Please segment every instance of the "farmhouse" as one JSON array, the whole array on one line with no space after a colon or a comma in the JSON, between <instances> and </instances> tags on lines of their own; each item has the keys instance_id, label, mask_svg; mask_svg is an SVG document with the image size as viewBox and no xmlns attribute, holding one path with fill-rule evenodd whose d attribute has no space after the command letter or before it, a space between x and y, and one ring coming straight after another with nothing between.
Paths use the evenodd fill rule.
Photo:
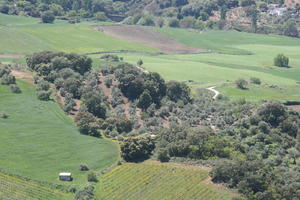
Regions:
<instances>
[{"instance_id":1,"label":"farmhouse","mask_svg":"<svg viewBox=\"0 0 300 200\"><path fill-rule=\"evenodd\" d=\"M59 180L64 181L72 181L72 174L67 172L63 172L59 174Z\"/></svg>"}]
</instances>

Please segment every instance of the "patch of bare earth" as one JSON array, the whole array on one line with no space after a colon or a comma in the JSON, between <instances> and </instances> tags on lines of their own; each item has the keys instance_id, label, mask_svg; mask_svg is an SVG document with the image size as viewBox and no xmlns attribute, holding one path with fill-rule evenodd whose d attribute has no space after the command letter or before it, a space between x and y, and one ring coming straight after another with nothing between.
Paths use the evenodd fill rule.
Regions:
<instances>
[{"instance_id":1,"label":"patch of bare earth","mask_svg":"<svg viewBox=\"0 0 300 200\"><path fill-rule=\"evenodd\" d=\"M146 45L160 50L164 53L169 54L178 54L197 53L206 52L205 50L193 48L185 45L179 42L174 39L167 36L158 32L145 28L137 26L122 25L116 26L99 26L95 27L95 30L103 32L106 34L113 36L117 38Z\"/></svg>"},{"instance_id":2,"label":"patch of bare earth","mask_svg":"<svg viewBox=\"0 0 300 200\"><path fill-rule=\"evenodd\" d=\"M18 79L26 81L32 83L34 82L33 78L33 74L31 72L27 72L12 70L11 74L17 78Z\"/></svg>"},{"instance_id":3,"label":"patch of bare earth","mask_svg":"<svg viewBox=\"0 0 300 200\"><path fill-rule=\"evenodd\" d=\"M0 58L24 58L25 56L24 55L12 54L0 54Z\"/></svg>"},{"instance_id":4,"label":"patch of bare earth","mask_svg":"<svg viewBox=\"0 0 300 200\"><path fill-rule=\"evenodd\" d=\"M290 106L287 106L288 108L293 110L300 111L300 105L294 105Z\"/></svg>"}]
</instances>

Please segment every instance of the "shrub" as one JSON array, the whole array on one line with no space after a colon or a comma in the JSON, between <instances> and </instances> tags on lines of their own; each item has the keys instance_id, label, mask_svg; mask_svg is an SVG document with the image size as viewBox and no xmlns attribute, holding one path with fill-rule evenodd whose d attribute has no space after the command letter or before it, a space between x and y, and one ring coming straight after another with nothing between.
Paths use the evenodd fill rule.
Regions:
<instances>
[{"instance_id":1,"label":"shrub","mask_svg":"<svg viewBox=\"0 0 300 200\"><path fill-rule=\"evenodd\" d=\"M162 27L164 26L164 22L165 23L163 18L159 18L156 23L157 26L161 28Z\"/></svg>"},{"instance_id":2,"label":"shrub","mask_svg":"<svg viewBox=\"0 0 300 200\"><path fill-rule=\"evenodd\" d=\"M174 28L179 27L179 23L178 19L174 18L172 19L170 19L169 24L168 22L169 27L176 27Z\"/></svg>"},{"instance_id":3,"label":"shrub","mask_svg":"<svg viewBox=\"0 0 300 200\"><path fill-rule=\"evenodd\" d=\"M41 80L40 80L37 85L37 90L42 90L46 91L49 90L50 86L50 85L47 81Z\"/></svg>"},{"instance_id":4,"label":"shrub","mask_svg":"<svg viewBox=\"0 0 300 200\"><path fill-rule=\"evenodd\" d=\"M261 84L261 80L260 79L256 77L251 77L253 78L250 78L251 83L260 85Z\"/></svg>"},{"instance_id":5,"label":"shrub","mask_svg":"<svg viewBox=\"0 0 300 200\"><path fill-rule=\"evenodd\" d=\"M80 112L76 115L75 120L75 122L78 127L80 132L83 134L92 136L97 137L101 136L100 135L100 133L98 131L100 125L100 121L95 118L91 113L87 112Z\"/></svg>"},{"instance_id":6,"label":"shrub","mask_svg":"<svg viewBox=\"0 0 300 200\"><path fill-rule=\"evenodd\" d=\"M6 75L3 75L1 80L1 84L6 85L15 84L16 82L16 81L15 77L9 74L4 74Z\"/></svg>"},{"instance_id":7,"label":"shrub","mask_svg":"<svg viewBox=\"0 0 300 200\"><path fill-rule=\"evenodd\" d=\"M9 12L9 6L2 4L4 5L0 5L0 12L6 14L10 13Z\"/></svg>"},{"instance_id":8,"label":"shrub","mask_svg":"<svg viewBox=\"0 0 300 200\"><path fill-rule=\"evenodd\" d=\"M171 159L170 158L168 154L168 151L164 149L159 149L157 153L157 159L161 162L167 162Z\"/></svg>"},{"instance_id":9,"label":"shrub","mask_svg":"<svg viewBox=\"0 0 300 200\"><path fill-rule=\"evenodd\" d=\"M21 89L15 84L12 84L11 86L10 84L10 88L13 93L21 93Z\"/></svg>"},{"instance_id":10,"label":"shrub","mask_svg":"<svg viewBox=\"0 0 300 200\"><path fill-rule=\"evenodd\" d=\"M48 101L50 99L51 91L49 91L39 90L38 92L37 90L37 95L38 99L44 101Z\"/></svg>"},{"instance_id":11,"label":"shrub","mask_svg":"<svg viewBox=\"0 0 300 200\"><path fill-rule=\"evenodd\" d=\"M89 186L85 186L85 187L77 191L75 197L76 200L90 200L94 199L94 186L90 185Z\"/></svg>"},{"instance_id":12,"label":"shrub","mask_svg":"<svg viewBox=\"0 0 300 200\"><path fill-rule=\"evenodd\" d=\"M81 166L80 167L79 170L82 171L88 171L89 169L87 164L83 163L79 165Z\"/></svg>"},{"instance_id":13,"label":"shrub","mask_svg":"<svg viewBox=\"0 0 300 200\"><path fill-rule=\"evenodd\" d=\"M246 85L248 84L246 80L242 79L239 79L235 81L236 86L241 89L246 89Z\"/></svg>"},{"instance_id":14,"label":"shrub","mask_svg":"<svg viewBox=\"0 0 300 200\"><path fill-rule=\"evenodd\" d=\"M280 67L289 67L289 58L285 56L282 54L278 54L274 59L274 65Z\"/></svg>"},{"instance_id":15,"label":"shrub","mask_svg":"<svg viewBox=\"0 0 300 200\"><path fill-rule=\"evenodd\" d=\"M7 75L11 73L11 71L9 67L5 65L4 67L0 66L0 78L4 76L5 75Z\"/></svg>"},{"instance_id":16,"label":"shrub","mask_svg":"<svg viewBox=\"0 0 300 200\"><path fill-rule=\"evenodd\" d=\"M106 86L109 88L111 87L112 83L112 78L108 77L106 77L104 81Z\"/></svg>"},{"instance_id":17,"label":"shrub","mask_svg":"<svg viewBox=\"0 0 300 200\"><path fill-rule=\"evenodd\" d=\"M138 66L142 66L143 64L143 62L140 58L137 63Z\"/></svg>"},{"instance_id":18,"label":"shrub","mask_svg":"<svg viewBox=\"0 0 300 200\"><path fill-rule=\"evenodd\" d=\"M98 180L96 174L94 172L90 172L90 174L89 172L87 178L88 182L98 182Z\"/></svg>"},{"instance_id":19,"label":"shrub","mask_svg":"<svg viewBox=\"0 0 300 200\"><path fill-rule=\"evenodd\" d=\"M1 113L0 111L0 118L5 119L6 119L10 116L5 113Z\"/></svg>"},{"instance_id":20,"label":"shrub","mask_svg":"<svg viewBox=\"0 0 300 200\"><path fill-rule=\"evenodd\" d=\"M54 14L50 11L45 11L47 12L42 13L41 18L43 23L53 23L55 19L55 18Z\"/></svg>"}]
</instances>

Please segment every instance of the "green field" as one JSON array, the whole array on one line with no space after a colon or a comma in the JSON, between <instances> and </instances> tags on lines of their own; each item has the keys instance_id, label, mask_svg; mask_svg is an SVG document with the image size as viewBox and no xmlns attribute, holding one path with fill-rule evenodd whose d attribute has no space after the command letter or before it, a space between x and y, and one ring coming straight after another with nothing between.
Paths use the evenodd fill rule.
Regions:
<instances>
[{"instance_id":1,"label":"green field","mask_svg":"<svg viewBox=\"0 0 300 200\"><path fill-rule=\"evenodd\" d=\"M155 200L162 199L166 200L185 199L194 200L192 199L203 200L229 200L238 195L226 189L225 189L212 184L208 181L208 174L209 170L197 167L172 164L173 163L163 164L152 161L145 161L147 162L137 164L131 163L126 163L113 169L107 173L100 177L100 181L97 185L96 195L96 199L100 200L134 200L138 199L149 200Z\"/></svg>"},{"instance_id":2,"label":"green field","mask_svg":"<svg viewBox=\"0 0 300 200\"><path fill-rule=\"evenodd\" d=\"M66 22L57 20L54 24L41 24L38 19L15 16L9 16L0 14L0 54L29 54L43 50L53 50L70 52L81 53L90 53L102 51L121 50L129 50L153 52L158 52L158 50L147 46L114 38L92 28L92 25L97 25L94 23L82 23L73 25Z\"/></svg>"},{"instance_id":3,"label":"green field","mask_svg":"<svg viewBox=\"0 0 300 200\"><path fill-rule=\"evenodd\" d=\"M223 90L228 85L232 85L236 79L243 78L248 80L252 77L259 77L264 85L275 85L281 88L289 88L284 94L284 100L300 100L300 95L299 90L293 88L299 87L300 79L300 39L290 38L282 36L262 35L256 34L242 33L234 31L209 31L201 33L194 31L179 29L164 28L159 31L175 38L181 42L194 47L210 49L212 53L177 55L167 55L155 56L131 54L123 54L125 61L132 63L136 63L138 59L142 59L145 63L143 66L149 70L160 73L166 80L193 81L193 87L201 87L216 86L221 87L223 94L236 98L242 96L231 90L237 90L231 86ZM273 99L282 100L280 93L276 94L279 90L268 88L268 92L263 92L257 93L257 90L252 90L250 86L248 91L240 91L238 92L247 94L245 97L250 100ZM281 68L273 66L273 59L278 53L283 53L290 58L290 68ZM262 85L260 91L266 90Z\"/></svg>"},{"instance_id":4,"label":"green field","mask_svg":"<svg viewBox=\"0 0 300 200\"><path fill-rule=\"evenodd\" d=\"M86 162L91 170L100 170L112 164L119 158L118 147L110 141L105 139L98 139L93 137L81 135L73 123L71 118L65 115L59 106L54 102L44 102L37 100L34 86L30 83L18 81L18 84L21 88L22 94L13 94L7 86L0 85L0 112L4 112L9 115L8 119L0 119L0 139L1 143L0 148L0 169L15 174L37 180L62 184L58 179L58 172L72 172L74 178L73 182L67 183L73 185L80 185L87 182L86 173L79 171L79 165Z\"/></svg>"},{"instance_id":5,"label":"green field","mask_svg":"<svg viewBox=\"0 0 300 200\"><path fill-rule=\"evenodd\" d=\"M50 188L37 183L26 180L13 176L5 174L0 172L0 199L3 200L11 200L16 199L21 200L69 200L73 199L71 194L67 194L60 191L59 190L51 189Z\"/></svg>"}]
</instances>

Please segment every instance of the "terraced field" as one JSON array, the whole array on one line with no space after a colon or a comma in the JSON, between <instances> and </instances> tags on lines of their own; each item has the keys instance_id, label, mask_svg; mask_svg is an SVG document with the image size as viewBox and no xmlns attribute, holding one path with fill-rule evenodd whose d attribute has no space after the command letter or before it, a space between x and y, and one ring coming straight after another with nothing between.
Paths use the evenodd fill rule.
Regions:
<instances>
[{"instance_id":1,"label":"terraced field","mask_svg":"<svg viewBox=\"0 0 300 200\"><path fill-rule=\"evenodd\" d=\"M71 194L64 193L61 191L49 188L40 184L26 180L13 176L5 174L0 172L0 199L3 200L69 200L73 199Z\"/></svg>"},{"instance_id":2,"label":"terraced field","mask_svg":"<svg viewBox=\"0 0 300 200\"><path fill-rule=\"evenodd\" d=\"M100 182L97 187L96 199L101 200L134 200L138 199L149 200L155 200L162 199L166 200L187 199L191 200L195 199L200 200L228 200L237 195L234 193L222 187L211 184L208 178L209 169L190 166L178 165L170 163L166 164L162 164L158 162L150 161L145 161L147 162L137 164L133 163L127 163L117 167L100 177Z\"/></svg>"}]
</instances>

